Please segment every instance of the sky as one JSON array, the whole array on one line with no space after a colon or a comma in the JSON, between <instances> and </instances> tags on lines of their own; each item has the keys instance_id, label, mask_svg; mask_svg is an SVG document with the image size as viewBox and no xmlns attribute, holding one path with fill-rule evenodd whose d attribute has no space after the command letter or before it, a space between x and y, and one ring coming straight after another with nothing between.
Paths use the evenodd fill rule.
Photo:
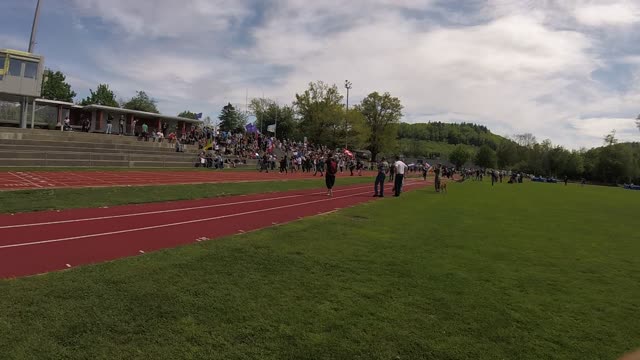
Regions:
<instances>
[{"instance_id":1,"label":"sky","mask_svg":"<svg viewBox=\"0 0 640 360\"><path fill-rule=\"evenodd\" d=\"M184 109L215 117L228 101L244 108L246 98L266 96L287 105L314 80L338 85L345 96L344 80L353 82L348 102L356 103L373 91L388 92L401 99L405 122L471 122L484 125L503 137L527 132L572 149L603 145L603 136L613 130L621 141L640 141L640 133L633 122L640 110L640 0L465 0L322 0L180 0L43 0L35 52L45 56L46 67L64 72L80 100L100 83L108 83L118 98L128 99L141 89L157 100L160 112L174 116ZM0 48L27 49L36 0L3 0L0 9Z\"/></svg>"}]
</instances>

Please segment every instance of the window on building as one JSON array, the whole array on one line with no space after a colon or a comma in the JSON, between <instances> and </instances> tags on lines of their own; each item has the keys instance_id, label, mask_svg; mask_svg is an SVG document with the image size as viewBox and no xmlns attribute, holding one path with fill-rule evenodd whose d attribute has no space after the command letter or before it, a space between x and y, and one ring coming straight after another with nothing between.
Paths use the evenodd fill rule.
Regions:
<instances>
[{"instance_id":1,"label":"window on building","mask_svg":"<svg viewBox=\"0 0 640 360\"><path fill-rule=\"evenodd\" d=\"M25 66L24 77L26 78L35 79L37 75L38 65L37 63L27 61L26 63L25 61Z\"/></svg>"},{"instance_id":2,"label":"window on building","mask_svg":"<svg viewBox=\"0 0 640 360\"><path fill-rule=\"evenodd\" d=\"M6 58L6 54L2 53L0 53L0 81L3 80L4 74L4 69Z\"/></svg>"},{"instance_id":3,"label":"window on building","mask_svg":"<svg viewBox=\"0 0 640 360\"><path fill-rule=\"evenodd\" d=\"M21 76L22 71L22 67L23 61L18 59L15 59L11 58L10 61L8 74L12 76L17 76L17 77Z\"/></svg>"}]
</instances>

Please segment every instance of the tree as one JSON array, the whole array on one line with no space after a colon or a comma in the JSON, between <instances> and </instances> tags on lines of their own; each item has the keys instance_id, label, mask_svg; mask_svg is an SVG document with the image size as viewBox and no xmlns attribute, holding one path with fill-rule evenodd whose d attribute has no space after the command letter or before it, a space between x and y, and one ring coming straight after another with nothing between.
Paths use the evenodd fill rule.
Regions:
<instances>
[{"instance_id":1,"label":"tree","mask_svg":"<svg viewBox=\"0 0 640 360\"><path fill-rule=\"evenodd\" d=\"M526 133L522 134L516 135L514 137L514 141L519 145L523 147L530 148L532 148L537 142L536 137L534 136L530 133Z\"/></svg>"},{"instance_id":2,"label":"tree","mask_svg":"<svg viewBox=\"0 0 640 360\"><path fill-rule=\"evenodd\" d=\"M293 104L299 117L299 128L303 136L307 136L310 141L318 144L322 144L332 148L337 146L343 140L338 138L344 119L341 115L343 110L342 101L344 97L340 94L336 85L330 86L321 81L310 83L308 89L301 94L296 94L294 103Z\"/></svg>"},{"instance_id":3,"label":"tree","mask_svg":"<svg viewBox=\"0 0 640 360\"><path fill-rule=\"evenodd\" d=\"M497 157L497 164L500 169L505 169L514 164L518 162L518 150L517 145L513 142L509 140L503 140L498 146L496 153Z\"/></svg>"},{"instance_id":4,"label":"tree","mask_svg":"<svg viewBox=\"0 0 640 360\"><path fill-rule=\"evenodd\" d=\"M110 87L106 84L99 84L96 91L90 90L90 96L82 100L80 104L84 106L91 105L91 104L98 105L114 107L119 107L119 103L116 101L114 92L108 88Z\"/></svg>"},{"instance_id":5,"label":"tree","mask_svg":"<svg viewBox=\"0 0 640 360\"><path fill-rule=\"evenodd\" d=\"M476 156L475 160L475 164L483 168L494 168L496 164L496 152L486 145L483 145L479 150Z\"/></svg>"},{"instance_id":6,"label":"tree","mask_svg":"<svg viewBox=\"0 0 640 360\"><path fill-rule=\"evenodd\" d=\"M565 165L564 174L570 178L575 179L581 177L584 172L584 159L581 153L576 151L572 151L568 157Z\"/></svg>"},{"instance_id":7,"label":"tree","mask_svg":"<svg viewBox=\"0 0 640 360\"><path fill-rule=\"evenodd\" d=\"M604 141L605 145L610 146L611 146L618 143L618 140L615 138L616 130L612 130L611 132L604 137Z\"/></svg>"},{"instance_id":8,"label":"tree","mask_svg":"<svg viewBox=\"0 0 640 360\"><path fill-rule=\"evenodd\" d=\"M209 127L213 126L213 124L211 118L208 116L206 116L203 120L202 122L204 127Z\"/></svg>"},{"instance_id":9,"label":"tree","mask_svg":"<svg viewBox=\"0 0 640 360\"><path fill-rule=\"evenodd\" d=\"M260 132L265 132L268 125L264 125L267 123L270 124L272 123L269 118L268 109L271 104L275 102L273 100L265 98L253 98L249 104L249 109L252 115L256 117L254 124Z\"/></svg>"},{"instance_id":10,"label":"tree","mask_svg":"<svg viewBox=\"0 0 640 360\"><path fill-rule=\"evenodd\" d=\"M451 153L449 156L449 159L458 169L462 167L469 159L471 155L470 154L462 145L458 145Z\"/></svg>"},{"instance_id":11,"label":"tree","mask_svg":"<svg viewBox=\"0 0 640 360\"><path fill-rule=\"evenodd\" d=\"M179 117L191 119L197 120L197 114L187 110L186 110L176 115Z\"/></svg>"},{"instance_id":12,"label":"tree","mask_svg":"<svg viewBox=\"0 0 640 360\"><path fill-rule=\"evenodd\" d=\"M66 76L62 72L58 71L54 72L48 69L44 72L41 96L42 98L52 100L67 102L72 102L76 94L68 83L66 83Z\"/></svg>"},{"instance_id":13,"label":"tree","mask_svg":"<svg viewBox=\"0 0 640 360\"><path fill-rule=\"evenodd\" d=\"M151 98L143 91L137 91L135 96L133 97L127 102L123 106L123 108L132 110L136 110L141 111L153 113L159 113L159 112L156 106L157 101Z\"/></svg>"},{"instance_id":14,"label":"tree","mask_svg":"<svg viewBox=\"0 0 640 360\"><path fill-rule=\"evenodd\" d=\"M222 112L219 116L220 124L219 126L222 131L245 131L244 127L246 123L246 116L242 113L236 110L234 106L230 103L222 108Z\"/></svg>"},{"instance_id":15,"label":"tree","mask_svg":"<svg viewBox=\"0 0 640 360\"><path fill-rule=\"evenodd\" d=\"M295 110L290 106L285 105L281 106L271 99L260 98L256 98L251 100L249 107L251 111L256 118L255 125L260 132L265 132L268 126L271 125L277 124L276 134L278 138L285 139L291 139L299 137L295 115Z\"/></svg>"},{"instance_id":16,"label":"tree","mask_svg":"<svg viewBox=\"0 0 640 360\"><path fill-rule=\"evenodd\" d=\"M377 92L373 92L363 99L360 104L356 106L356 109L361 112L370 131L370 135L368 143L368 150L371 151L373 161L376 161L377 155L381 152L385 151L394 144L396 139L398 126L402 117L402 111L403 107L397 97L392 97L388 92L381 95Z\"/></svg>"},{"instance_id":17,"label":"tree","mask_svg":"<svg viewBox=\"0 0 640 360\"><path fill-rule=\"evenodd\" d=\"M349 146L353 149L362 149L367 147L371 134L371 130L367 123L366 119L362 113L356 108L352 108L347 111L344 108L342 117L346 120L342 127L339 135L339 139L345 139L345 131L346 133L346 137Z\"/></svg>"},{"instance_id":18,"label":"tree","mask_svg":"<svg viewBox=\"0 0 640 360\"><path fill-rule=\"evenodd\" d=\"M633 156L629 147L624 144L604 146L599 151L595 168L595 174L599 176L602 181L613 184L625 182L631 178L634 172L633 165Z\"/></svg>"}]
</instances>

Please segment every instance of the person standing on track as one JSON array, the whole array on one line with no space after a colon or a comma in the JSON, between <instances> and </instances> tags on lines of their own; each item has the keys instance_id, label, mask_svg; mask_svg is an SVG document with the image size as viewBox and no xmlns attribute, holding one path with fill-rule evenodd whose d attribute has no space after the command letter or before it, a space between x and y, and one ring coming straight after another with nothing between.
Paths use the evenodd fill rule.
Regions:
<instances>
[{"instance_id":1,"label":"person standing on track","mask_svg":"<svg viewBox=\"0 0 640 360\"><path fill-rule=\"evenodd\" d=\"M375 181L374 188L374 197L384 197L384 188L386 176L389 170L389 165L384 156L378 164L378 173ZM378 186L380 188L378 191Z\"/></svg>"},{"instance_id":2,"label":"person standing on track","mask_svg":"<svg viewBox=\"0 0 640 360\"><path fill-rule=\"evenodd\" d=\"M329 153L326 162L326 173L325 178L326 184L328 191L327 195L332 197L333 195L332 189L335 184L336 176L338 169L338 164L334 158L333 153Z\"/></svg>"},{"instance_id":3,"label":"person standing on track","mask_svg":"<svg viewBox=\"0 0 640 360\"><path fill-rule=\"evenodd\" d=\"M325 163L322 157L319 155L316 160L314 176L319 172L321 177L322 176L325 174L323 174L325 165Z\"/></svg>"},{"instance_id":4,"label":"person standing on track","mask_svg":"<svg viewBox=\"0 0 640 360\"><path fill-rule=\"evenodd\" d=\"M395 197L399 197L402 190L402 187L405 173L408 167L407 166L400 158L399 156L396 156L396 161L394 165L395 171L395 183L394 187Z\"/></svg>"}]
</instances>

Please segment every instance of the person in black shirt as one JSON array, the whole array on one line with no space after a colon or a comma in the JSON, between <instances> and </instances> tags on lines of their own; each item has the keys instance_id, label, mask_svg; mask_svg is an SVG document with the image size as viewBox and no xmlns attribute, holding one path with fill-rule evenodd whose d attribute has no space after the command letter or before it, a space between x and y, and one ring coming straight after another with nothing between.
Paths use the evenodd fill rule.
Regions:
<instances>
[{"instance_id":1,"label":"person in black shirt","mask_svg":"<svg viewBox=\"0 0 640 360\"><path fill-rule=\"evenodd\" d=\"M326 184L328 191L327 195L332 197L333 195L332 189L335 184L336 176L338 169L338 164L334 158L333 153L330 153L327 158L326 163L326 173L325 178Z\"/></svg>"},{"instance_id":2,"label":"person in black shirt","mask_svg":"<svg viewBox=\"0 0 640 360\"><path fill-rule=\"evenodd\" d=\"M168 128L168 124L165 122L163 122L161 126L162 132L164 134L162 135L166 137L166 133Z\"/></svg>"}]
</instances>

